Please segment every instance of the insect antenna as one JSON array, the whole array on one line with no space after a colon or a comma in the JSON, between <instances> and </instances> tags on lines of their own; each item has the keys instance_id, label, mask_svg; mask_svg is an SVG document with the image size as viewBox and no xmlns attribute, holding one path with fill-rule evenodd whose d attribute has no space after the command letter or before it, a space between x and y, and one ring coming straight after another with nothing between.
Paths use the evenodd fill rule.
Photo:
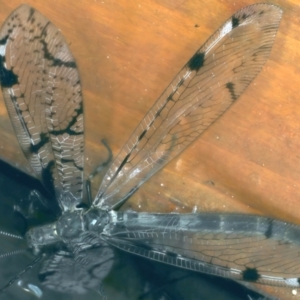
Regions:
<instances>
[{"instance_id":1,"label":"insect antenna","mask_svg":"<svg viewBox=\"0 0 300 300\"><path fill-rule=\"evenodd\" d=\"M25 252L27 249L19 249L21 250L16 250L5 253L0 255L0 259L3 258L4 258L15 255Z\"/></svg>"},{"instance_id":2,"label":"insect antenna","mask_svg":"<svg viewBox=\"0 0 300 300\"><path fill-rule=\"evenodd\" d=\"M113 155L112 151L107 142L105 139L102 139L101 141L103 145L104 145L108 152L108 158L100 165L89 175L88 180L92 180L97 174L101 173L103 169L107 167L111 162L113 157Z\"/></svg>"},{"instance_id":3,"label":"insect antenna","mask_svg":"<svg viewBox=\"0 0 300 300\"><path fill-rule=\"evenodd\" d=\"M7 232L3 231L0 231L0 235L16 239L20 239L23 240L25 239L21 236Z\"/></svg>"},{"instance_id":4,"label":"insect antenna","mask_svg":"<svg viewBox=\"0 0 300 300\"><path fill-rule=\"evenodd\" d=\"M27 246L26 248L15 250L4 253L0 253L0 259L2 258L6 258L10 256L16 255L24 252L28 250ZM2 236L18 240L25 240L22 236L14 234L4 231L0 230L0 236Z\"/></svg>"},{"instance_id":5,"label":"insect antenna","mask_svg":"<svg viewBox=\"0 0 300 300\"><path fill-rule=\"evenodd\" d=\"M1 288L0 289L0 294L2 293L9 287L17 280L21 278L21 277L35 266L44 256L42 253L41 255L37 256L31 263L15 276L6 284ZM29 249L24 249L22 250L18 250L21 252L28 250ZM0 257L1 259L1 255Z\"/></svg>"},{"instance_id":6,"label":"insect antenna","mask_svg":"<svg viewBox=\"0 0 300 300\"><path fill-rule=\"evenodd\" d=\"M42 259L43 255L39 255L41 256L36 257L31 263L15 276L6 284L2 287L0 289L0 293L2 293L3 292L17 280L21 278L25 273L31 269ZM29 250L27 246L26 248L14 250L4 253L0 254L0 259L5 258L16 255L21 254ZM2 236L18 240L22 240L25 241L25 240L22 236L4 231L0 229L0 236Z\"/></svg>"}]
</instances>

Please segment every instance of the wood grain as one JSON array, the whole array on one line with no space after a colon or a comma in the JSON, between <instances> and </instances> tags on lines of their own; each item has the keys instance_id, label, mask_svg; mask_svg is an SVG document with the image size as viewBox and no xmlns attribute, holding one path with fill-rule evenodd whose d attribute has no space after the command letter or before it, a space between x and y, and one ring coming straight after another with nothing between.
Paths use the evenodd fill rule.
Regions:
<instances>
[{"instance_id":1,"label":"wood grain","mask_svg":"<svg viewBox=\"0 0 300 300\"><path fill-rule=\"evenodd\" d=\"M300 66L300 8L296 1L264 1L277 4L284 10L282 22L269 60L262 71L242 96L225 115L203 134L191 147L152 178L125 205L136 210L167 212L191 212L194 207L199 211L211 211L256 213L300 224L300 153L300 87L299 82ZM145 1L57 1L48 0L40 1L26 1L41 12L58 27L66 38L75 57L80 70L85 106L86 155L85 170L87 175L108 156L100 140L105 138L116 155L146 112L180 69L213 32L236 11L244 6L257 2L249 0L235 2L214 0L208 1L179 0ZM0 100L0 158L27 172L31 172L21 152L11 127L1 95ZM17 0L1 1L0 24L22 1ZM299 299L291 295L291 289L272 289L271 292L285 299ZM100 183L94 182L94 193Z\"/></svg>"}]
</instances>

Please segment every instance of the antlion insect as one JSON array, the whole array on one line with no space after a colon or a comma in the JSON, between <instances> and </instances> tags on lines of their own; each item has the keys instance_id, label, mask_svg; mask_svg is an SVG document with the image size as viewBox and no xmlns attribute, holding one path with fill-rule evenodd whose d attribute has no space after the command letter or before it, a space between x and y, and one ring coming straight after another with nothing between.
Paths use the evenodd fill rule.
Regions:
<instances>
[{"instance_id":1,"label":"antlion insect","mask_svg":"<svg viewBox=\"0 0 300 300\"><path fill-rule=\"evenodd\" d=\"M298 260L300 228L295 225L259 216L230 214L178 214L140 213L132 211L119 212L115 211L150 177L189 145L234 103L259 72L269 56L283 11L276 6L268 4L257 4L246 7L235 13L192 57L162 94L138 126L108 170L93 202L89 208L82 207L83 197L83 150L84 146L83 103L78 72L72 55L59 31L41 14L27 5L20 6L6 20L0 32L0 80L6 105L19 142L37 177L50 192L54 192L62 214L54 223L30 229L26 235L28 246L37 256L37 261L46 255L40 274L46 287L64 292L82 293L90 289L99 290L101 283L112 267L114 255L113 247L149 259L189 270L235 279L273 285L296 287L300 285ZM8 288L17 277L1 290Z\"/></svg>"}]
</instances>

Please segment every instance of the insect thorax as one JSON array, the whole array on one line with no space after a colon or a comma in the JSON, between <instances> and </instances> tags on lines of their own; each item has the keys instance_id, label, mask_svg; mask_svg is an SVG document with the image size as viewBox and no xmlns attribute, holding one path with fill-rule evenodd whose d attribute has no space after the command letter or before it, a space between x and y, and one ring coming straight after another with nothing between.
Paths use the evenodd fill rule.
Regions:
<instances>
[{"instance_id":1,"label":"insect thorax","mask_svg":"<svg viewBox=\"0 0 300 300\"><path fill-rule=\"evenodd\" d=\"M54 223L41 226L30 229L26 235L29 247L33 249L36 254L40 252L41 248L59 243L64 243L67 245L71 240L78 239L83 233L88 232L92 232L96 233L100 235L105 227L109 221L109 217L107 212L99 209L94 208L87 211L82 210L78 210L71 212L66 212Z\"/></svg>"}]
</instances>

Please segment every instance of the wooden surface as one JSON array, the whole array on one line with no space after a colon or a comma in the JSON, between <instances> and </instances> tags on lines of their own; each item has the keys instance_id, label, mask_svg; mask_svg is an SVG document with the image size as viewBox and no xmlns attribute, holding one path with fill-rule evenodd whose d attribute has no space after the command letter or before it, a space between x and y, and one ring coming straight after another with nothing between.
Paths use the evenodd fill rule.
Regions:
<instances>
[{"instance_id":1,"label":"wooden surface","mask_svg":"<svg viewBox=\"0 0 300 300\"><path fill-rule=\"evenodd\" d=\"M270 58L262 71L238 101L185 152L147 182L126 205L136 210L168 212L172 211L189 212L196 207L198 211L240 212L260 214L300 224L300 49L300 8L296 1L264 1L279 5L285 11ZM41 12L58 27L66 38L75 57L80 70L85 104L86 160L86 175L107 158L107 153L100 141L105 138L116 155L152 104L180 69L213 32L237 10L256 1L198 1L172 0L150 1L52 1L33 1L26 1ZM1 95L0 100L0 157L25 171L30 171L14 136ZM1 0L0 23L23 1L15 0L6 1ZM276 289L271 290L274 295L278 290L283 299L299 299L291 295L291 289ZM95 191L99 183L94 183Z\"/></svg>"}]
</instances>

